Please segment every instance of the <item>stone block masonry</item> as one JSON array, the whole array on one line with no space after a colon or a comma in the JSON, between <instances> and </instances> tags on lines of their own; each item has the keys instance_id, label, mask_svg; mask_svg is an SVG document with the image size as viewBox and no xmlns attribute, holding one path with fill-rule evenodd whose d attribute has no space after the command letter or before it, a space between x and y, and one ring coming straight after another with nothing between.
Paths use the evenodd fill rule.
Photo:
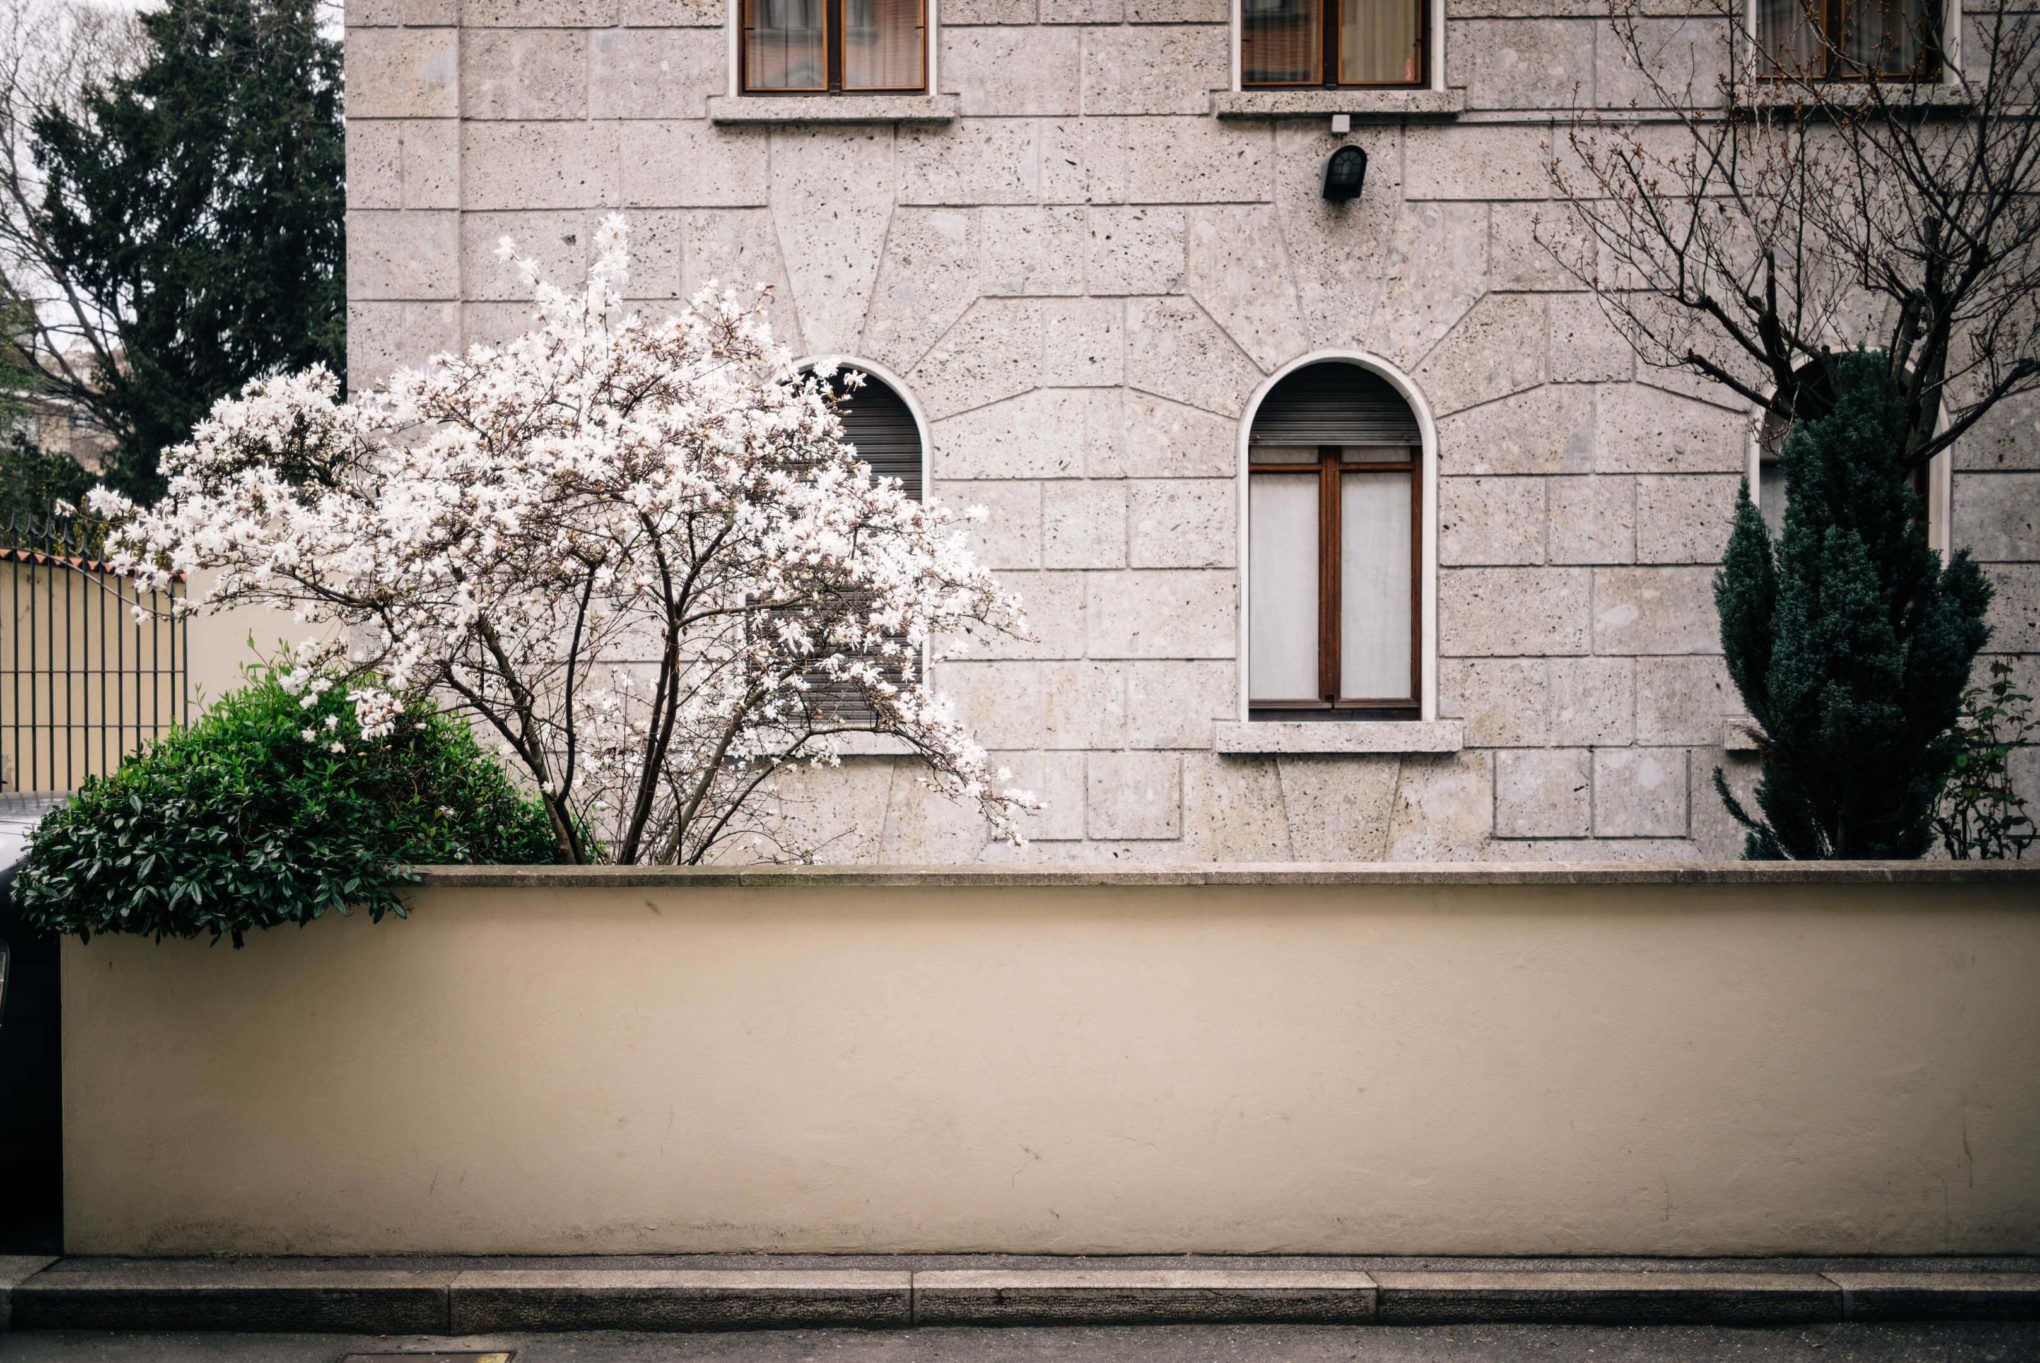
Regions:
<instances>
[{"instance_id":1,"label":"stone block masonry","mask_svg":"<svg viewBox=\"0 0 2040 1363\"><path fill-rule=\"evenodd\" d=\"M1749 456L1749 420L1717 391L1642 366L1537 237L1565 211L1550 200L1543 145L1577 101L1624 108L1638 92L1589 5L1449 0L1439 46L1444 90L1411 98L1409 112L1332 134L1323 116L1238 117L1227 8L1210 0L947 0L936 18L937 102L916 121L819 121L814 98L768 123L746 122L732 88L727 8L697 0L355 0L347 6L350 362L353 381L520 326L519 282L492 254L505 233L559 276L582 268L593 224L619 209L633 222L638 305L672 309L704 282L771 286L774 329L797 354L850 355L892 373L926 420L932 495L990 511L977 547L1029 603L1033 638L977 640L935 677L1002 760L1049 802L1025 851L991 846L970 822L926 807L906 765L870 756L788 791L779 817L849 861L1725 858L1741 845L1709 787L1717 765L1746 786L1750 759L1722 750L1723 723L1740 709L1720 663L1710 585ZM1218 747L1215 726L1243 721L1241 426L1253 395L1287 366L1317 352L1372 357L1407 375L1435 430L1432 719L1458 725L1456 752ZM1999 584L1994 649L2040 652L2040 402L1997 414L1955 452L1947 531ZM1705 22L1658 8L1656 46L1709 89ZM1369 154L1365 193L1341 206L1320 197L1325 158L1346 142Z\"/></svg>"}]
</instances>

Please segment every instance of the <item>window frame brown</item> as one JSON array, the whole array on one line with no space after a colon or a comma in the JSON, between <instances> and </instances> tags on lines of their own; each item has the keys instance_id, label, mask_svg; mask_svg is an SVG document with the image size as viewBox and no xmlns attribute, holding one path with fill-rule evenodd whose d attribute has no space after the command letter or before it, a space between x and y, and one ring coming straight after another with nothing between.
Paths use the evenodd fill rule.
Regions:
<instances>
[{"instance_id":1,"label":"window frame brown","mask_svg":"<svg viewBox=\"0 0 2040 1363\"><path fill-rule=\"evenodd\" d=\"M1821 11L1818 32L1823 69L1819 73L1785 70L1773 53L1761 78L1776 82L1811 80L1866 84L1874 80L1925 83L1939 83L1947 77L1946 38L1948 7L1944 0L1924 0L1923 9L1931 22L1918 67L1910 71L1884 70L1872 71L1852 66L1840 50L1848 11L1858 0L1817 0ZM1761 12L1753 7L1751 32L1761 41ZM1800 23L1808 23L1807 5L1794 4Z\"/></svg>"},{"instance_id":2,"label":"window frame brown","mask_svg":"<svg viewBox=\"0 0 2040 1363\"><path fill-rule=\"evenodd\" d=\"M1422 574L1424 544L1423 453L1421 445L1403 446L1320 444L1316 463L1248 461L1249 496L1253 478L1264 475L1315 476L1318 481L1318 697L1314 699L1258 699L1249 692L1248 719L1325 715L1346 718L1414 719L1421 717L1423 653ZM1410 488L1410 683L1408 697L1386 698L1349 697L1341 694L1340 666L1342 621L1342 474L1394 471L1408 475ZM1406 448L1409 456L1405 460L1346 459L1343 450L1379 451ZM1249 535L1246 557L1251 571L1253 546Z\"/></svg>"},{"instance_id":3,"label":"window frame brown","mask_svg":"<svg viewBox=\"0 0 2040 1363\"><path fill-rule=\"evenodd\" d=\"M1434 37L1431 0L1407 0L1417 7L1419 22L1416 44L1417 76L1415 80L1387 82L1379 81L1345 82L1338 79L1339 61L1338 0L1319 0L1318 79L1301 81L1249 81L1246 74L1245 33L1247 20L1243 8L1237 15L1240 42L1239 77L1241 90L1300 89L1360 90L1364 89L1407 90L1429 89L1431 85Z\"/></svg>"},{"instance_id":4,"label":"window frame brown","mask_svg":"<svg viewBox=\"0 0 2040 1363\"><path fill-rule=\"evenodd\" d=\"M753 30L752 15L759 0L741 0L738 15L737 49L739 93L744 96L815 95L869 95L926 93L928 86L932 36L929 28L929 0L919 0L917 25L920 33L921 81L911 85L887 86L855 86L845 83L843 0L822 0L824 24L824 85L790 87L754 87L751 82L749 33Z\"/></svg>"}]
</instances>

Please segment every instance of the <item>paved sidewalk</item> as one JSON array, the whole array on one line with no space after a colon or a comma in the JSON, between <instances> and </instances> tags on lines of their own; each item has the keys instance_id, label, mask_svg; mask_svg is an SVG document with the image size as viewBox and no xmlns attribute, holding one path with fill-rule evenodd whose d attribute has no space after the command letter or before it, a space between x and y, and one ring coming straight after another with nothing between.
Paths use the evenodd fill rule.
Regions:
<instances>
[{"instance_id":1,"label":"paved sidewalk","mask_svg":"<svg viewBox=\"0 0 2040 1363\"><path fill-rule=\"evenodd\" d=\"M1838 1325L1759 1330L1701 1327L1466 1326L1452 1327L1162 1326L1123 1328L922 1329L911 1331L781 1331L709 1334L562 1333L465 1337L413 1336L31 1333L0 1338L0 1357L11 1363L334 1363L350 1352L421 1352L437 1349L512 1349L517 1363L1518 1363L1895 1363L2025 1363L2040 1358L2040 1323L1916 1323L1887 1325Z\"/></svg>"}]
</instances>

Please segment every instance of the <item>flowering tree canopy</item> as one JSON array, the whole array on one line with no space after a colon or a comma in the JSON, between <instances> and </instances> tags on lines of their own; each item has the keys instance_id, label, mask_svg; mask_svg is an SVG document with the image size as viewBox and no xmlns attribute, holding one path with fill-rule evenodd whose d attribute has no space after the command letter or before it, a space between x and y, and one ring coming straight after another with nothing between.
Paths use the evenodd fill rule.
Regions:
<instances>
[{"instance_id":1,"label":"flowering tree canopy","mask_svg":"<svg viewBox=\"0 0 2040 1363\"><path fill-rule=\"evenodd\" d=\"M324 370L252 382L164 456L169 495L150 509L98 492L93 509L121 523L111 545L117 564L146 576L217 569L217 583L194 608L253 601L287 605L342 641L312 648L292 682L308 690L320 674L344 673L365 736L398 722L403 698L428 693L492 733L544 799L562 853L573 861L693 863L772 837L759 797L776 771L792 763L835 763L844 733L888 733L925 761L933 787L979 807L998 833L1016 841L1015 816L1032 798L1011 788L921 674L931 642L974 624L1022 632L1019 604L973 561L950 514L877 479L842 440L831 375L796 372L752 303L704 289L681 315L655 322L623 309L627 229L613 216L597 232L596 260L579 292L540 282L533 262L519 261L537 299L534 328L506 345L438 357L344 403Z\"/></svg>"}]
</instances>

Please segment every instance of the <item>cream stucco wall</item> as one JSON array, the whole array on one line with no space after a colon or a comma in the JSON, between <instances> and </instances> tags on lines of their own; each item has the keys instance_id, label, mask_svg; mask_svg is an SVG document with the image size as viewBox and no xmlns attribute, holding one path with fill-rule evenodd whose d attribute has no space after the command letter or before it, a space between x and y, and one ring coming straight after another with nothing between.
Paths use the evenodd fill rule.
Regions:
<instances>
[{"instance_id":1,"label":"cream stucco wall","mask_svg":"<svg viewBox=\"0 0 2040 1363\"><path fill-rule=\"evenodd\" d=\"M65 947L66 1232L69 1252L1198 1251L1537 1253L1979 1252L2040 1250L2040 885L2032 870L1978 881L1915 866L1872 873L1728 870L1721 884L1490 868L1132 874L771 872L760 876L619 872L603 886L434 885L407 922L336 921L259 937L245 950L105 938Z\"/></svg>"}]
</instances>

